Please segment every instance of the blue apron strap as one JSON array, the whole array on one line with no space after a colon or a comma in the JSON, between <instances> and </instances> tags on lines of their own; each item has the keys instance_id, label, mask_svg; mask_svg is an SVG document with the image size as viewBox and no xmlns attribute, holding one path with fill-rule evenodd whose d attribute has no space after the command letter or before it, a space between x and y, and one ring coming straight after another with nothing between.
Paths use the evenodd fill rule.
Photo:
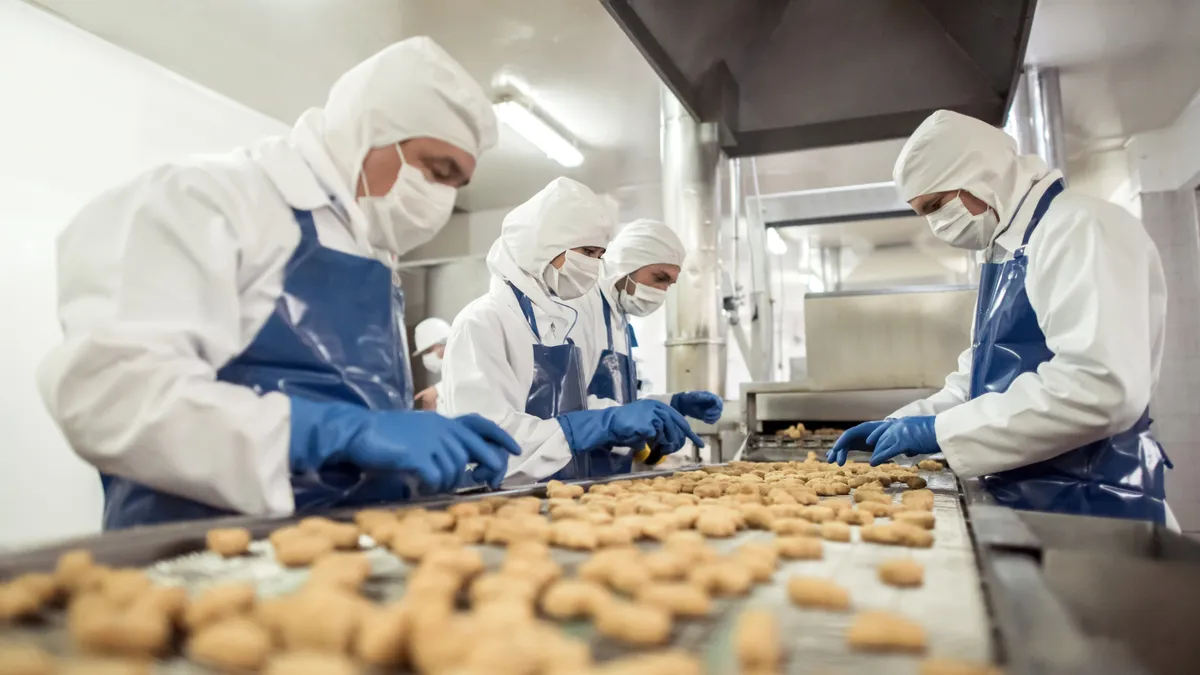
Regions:
<instances>
[{"instance_id":1,"label":"blue apron strap","mask_svg":"<svg viewBox=\"0 0 1200 675\"><path fill-rule=\"evenodd\" d=\"M639 346L635 332L631 323L627 322L626 325L627 338L631 353L632 355L632 349Z\"/></svg>"},{"instance_id":2,"label":"blue apron strap","mask_svg":"<svg viewBox=\"0 0 1200 675\"><path fill-rule=\"evenodd\" d=\"M602 291L598 289L597 291L600 295L602 301L603 311L603 316L606 330L608 351L613 352L614 348L611 324L611 310L610 305Z\"/></svg>"},{"instance_id":3,"label":"blue apron strap","mask_svg":"<svg viewBox=\"0 0 1200 675\"><path fill-rule=\"evenodd\" d=\"M293 214L301 232L301 238L296 250L306 250L311 249L320 245L319 237L316 231L314 219L311 211L296 209L292 208Z\"/></svg>"},{"instance_id":4,"label":"blue apron strap","mask_svg":"<svg viewBox=\"0 0 1200 675\"><path fill-rule=\"evenodd\" d=\"M509 280L507 283L513 292L517 300L521 310L535 336L540 343L541 340L533 310L532 304L528 297L522 292Z\"/></svg>"},{"instance_id":5,"label":"blue apron strap","mask_svg":"<svg viewBox=\"0 0 1200 675\"><path fill-rule=\"evenodd\" d=\"M1063 179L1058 179L1049 186L1039 201L1037 205L1025 232L1021 244L1022 248L1028 245L1030 239L1034 231L1047 211L1054 198L1064 191L1065 185Z\"/></svg>"}]
</instances>

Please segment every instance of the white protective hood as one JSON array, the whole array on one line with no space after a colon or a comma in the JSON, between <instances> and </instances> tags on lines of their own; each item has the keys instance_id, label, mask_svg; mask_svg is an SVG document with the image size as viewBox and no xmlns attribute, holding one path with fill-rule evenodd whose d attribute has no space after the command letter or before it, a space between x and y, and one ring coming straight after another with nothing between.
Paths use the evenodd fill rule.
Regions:
<instances>
[{"instance_id":1,"label":"white protective hood","mask_svg":"<svg viewBox=\"0 0 1200 675\"><path fill-rule=\"evenodd\" d=\"M648 265L661 264L672 264L682 267L686 254L686 250L679 236L669 227L663 223L652 219L638 219L624 226L613 239L603 258L604 268L601 279L602 288L609 293L618 280Z\"/></svg>"},{"instance_id":2,"label":"white protective hood","mask_svg":"<svg viewBox=\"0 0 1200 675\"><path fill-rule=\"evenodd\" d=\"M1033 184L1048 174L1050 170L1041 159L1032 155L1018 155L1015 140L1005 132L977 119L950 111L939 110L926 119L905 143L894 166L893 178L901 198L907 202L921 195L946 191L965 190L995 209L1000 223L996 236L1004 230L1014 215L1021 199Z\"/></svg>"},{"instance_id":3,"label":"white protective hood","mask_svg":"<svg viewBox=\"0 0 1200 675\"><path fill-rule=\"evenodd\" d=\"M495 279L512 283L544 311L557 314L559 305L551 300L542 277L551 260L568 249L587 246L607 247L615 229L615 218L608 204L584 185L568 178L560 177L553 181L527 201L514 209L504 219L500 236L492 246L487 257L488 266Z\"/></svg>"},{"instance_id":4,"label":"white protective hood","mask_svg":"<svg viewBox=\"0 0 1200 675\"><path fill-rule=\"evenodd\" d=\"M371 149L422 137L434 138L452 144L477 158L498 141L497 120L490 101L482 88L459 64L429 37L413 37L391 45L349 70L334 83L324 107L311 109L302 114L294 128L292 139L320 176L337 175L340 184L327 186L352 213L351 220L361 228L366 221L358 209L354 195L363 160Z\"/></svg>"}]
</instances>

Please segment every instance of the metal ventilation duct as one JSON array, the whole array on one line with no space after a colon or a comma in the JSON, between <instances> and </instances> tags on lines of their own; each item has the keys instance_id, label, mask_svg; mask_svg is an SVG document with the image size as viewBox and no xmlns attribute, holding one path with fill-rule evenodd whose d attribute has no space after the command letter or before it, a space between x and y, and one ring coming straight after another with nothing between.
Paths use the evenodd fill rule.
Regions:
<instances>
[{"instance_id":1,"label":"metal ventilation duct","mask_svg":"<svg viewBox=\"0 0 1200 675\"><path fill-rule=\"evenodd\" d=\"M600 0L695 118L719 124L722 146L730 156L747 156L908 136L927 115L938 109L951 109L1000 126L1019 75L1037 0L703 0Z\"/></svg>"}]
</instances>

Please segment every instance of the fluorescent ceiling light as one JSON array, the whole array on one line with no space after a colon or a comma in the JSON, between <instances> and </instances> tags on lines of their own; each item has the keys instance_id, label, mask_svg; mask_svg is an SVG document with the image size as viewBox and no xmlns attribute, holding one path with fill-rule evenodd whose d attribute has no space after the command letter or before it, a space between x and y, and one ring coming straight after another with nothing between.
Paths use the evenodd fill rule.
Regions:
<instances>
[{"instance_id":1,"label":"fluorescent ceiling light","mask_svg":"<svg viewBox=\"0 0 1200 675\"><path fill-rule=\"evenodd\" d=\"M495 111L499 119L542 151L551 159L566 167L576 167L582 164L584 158L582 153L566 138L528 108L514 100L506 100L494 104Z\"/></svg>"},{"instance_id":2,"label":"fluorescent ceiling light","mask_svg":"<svg viewBox=\"0 0 1200 675\"><path fill-rule=\"evenodd\" d=\"M788 248L787 244L778 232L776 228L767 228L767 247L770 253L777 255L787 254Z\"/></svg>"}]
</instances>

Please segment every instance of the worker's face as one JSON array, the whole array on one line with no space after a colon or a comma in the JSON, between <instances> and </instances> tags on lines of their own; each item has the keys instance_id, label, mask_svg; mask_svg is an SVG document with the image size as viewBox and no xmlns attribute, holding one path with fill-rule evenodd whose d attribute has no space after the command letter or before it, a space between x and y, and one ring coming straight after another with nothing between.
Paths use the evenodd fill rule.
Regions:
<instances>
[{"instance_id":1,"label":"worker's face","mask_svg":"<svg viewBox=\"0 0 1200 675\"><path fill-rule=\"evenodd\" d=\"M431 138L413 138L399 144L399 151L396 144L371 149L365 158L356 191L356 197L386 195L395 183L404 160L420 171L429 182L441 184L458 189L467 185L474 173L476 161L469 153L447 142Z\"/></svg>"},{"instance_id":2,"label":"worker's face","mask_svg":"<svg viewBox=\"0 0 1200 675\"><path fill-rule=\"evenodd\" d=\"M990 208L987 204L970 193L964 190L950 190L918 196L908 202L918 215L926 216L939 210L942 206L958 197L971 215L980 215Z\"/></svg>"},{"instance_id":3,"label":"worker's face","mask_svg":"<svg viewBox=\"0 0 1200 675\"><path fill-rule=\"evenodd\" d=\"M444 357L445 347L446 347L445 343L439 343L432 346L427 352L435 354L439 357Z\"/></svg>"},{"instance_id":4,"label":"worker's face","mask_svg":"<svg viewBox=\"0 0 1200 675\"><path fill-rule=\"evenodd\" d=\"M585 246L583 247L576 247L571 250L590 258L598 259L602 257L606 248L593 246ZM561 269L566 257L564 252L553 258L550 264L557 269Z\"/></svg>"},{"instance_id":5,"label":"worker's face","mask_svg":"<svg viewBox=\"0 0 1200 675\"><path fill-rule=\"evenodd\" d=\"M681 267L677 265L663 263L650 265L641 268L629 275L628 279L639 285L647 286L665 291L677 282ZM634 287L626 287L626 292L633 293Z\"/></svg>"}]
</instances>

